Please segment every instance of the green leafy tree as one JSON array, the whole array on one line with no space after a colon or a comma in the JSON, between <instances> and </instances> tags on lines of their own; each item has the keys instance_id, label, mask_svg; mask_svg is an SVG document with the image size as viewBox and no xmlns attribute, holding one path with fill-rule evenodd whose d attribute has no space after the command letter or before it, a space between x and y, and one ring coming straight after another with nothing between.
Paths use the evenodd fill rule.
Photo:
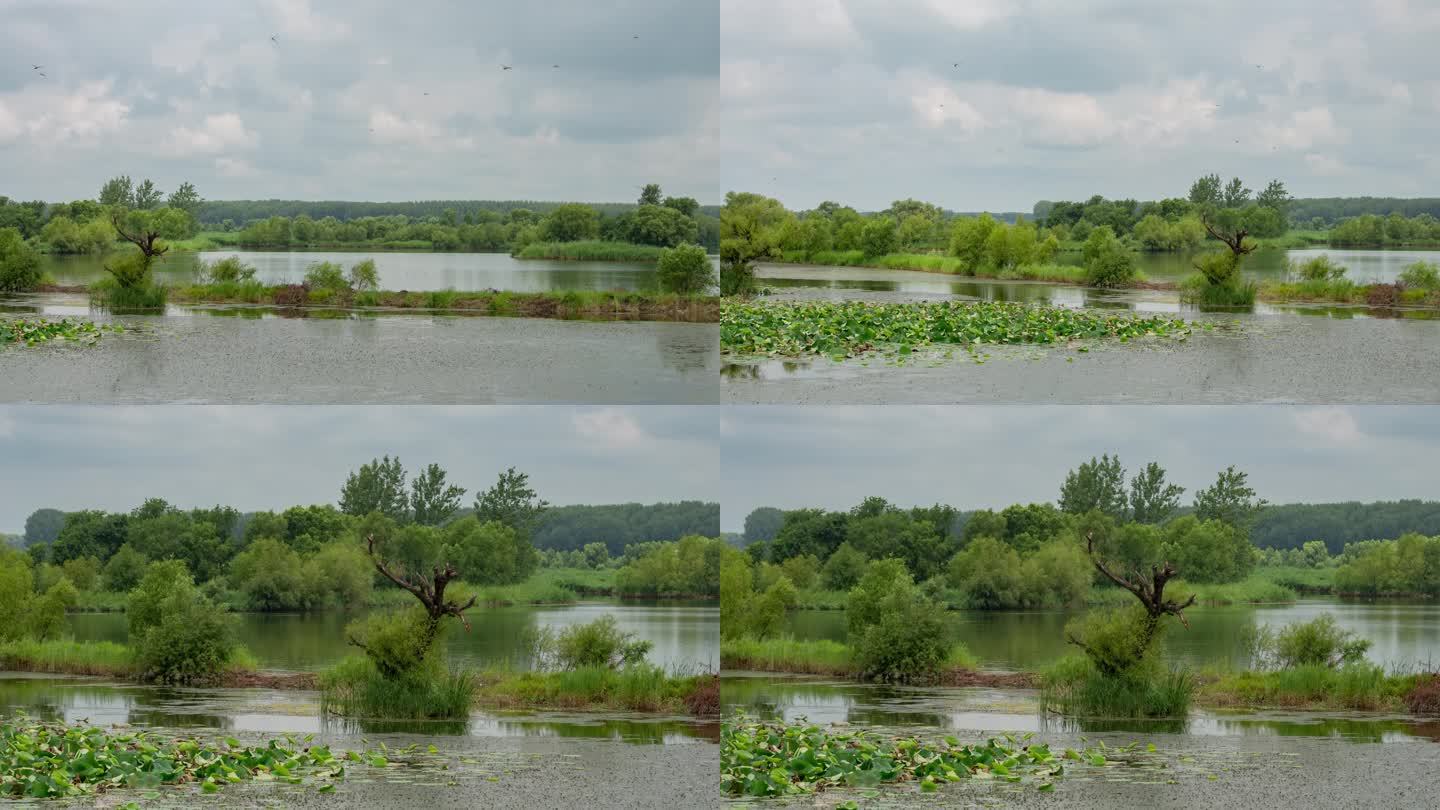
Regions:
<instances>
[{"instance_id":1,"label":"green leafy tree","mask_svg":"<svg viewBox=\"0 0 1440 810\"><path fill-rule=\"evenodd\" d=\"M349 475L342 489L339 501L340 510L345 514L360 517L377 511L398 522L405 522L409 517L409 505L405 485L406 474L398 457L392 459L387 455L361 466L359 470Z\"/></svg>"},{"instance_id":2,"label":"green leafy tree","mask_svg":"<svg viewBox=\"0 0 1440 810\"><path fill-rule=\"evenodd\" d=\"M474 505L475 517L483 523L494 521L510 527L528 540L541 516L549 506L529 484L528 475L512 467L499 474L496 484L489 489L477 494Z\"/></svg>"},{"instance_id":3,"label":"green leafy tree","mask_svg":"<svg viewBox=\"0 0 1440 810\"><path fill-rule=\"evenodd\" d=\"M118 176L109 180L103 185L98 198L99 203L106 207L118 206L123 207L134 207L134 191L130 176Z\"/></svg>"},{"instance_id":4,"label":"green leafy tree","mask_svg":"<svg viewBox=\"0 0 1440 810\"><path fill-rule=\"evenodd\" d=\"M151 180L146 179L135 188L133 196L134 207L141 210L149 210L158 207L165 195Z\"/></svg>"},{"instance_id":5,"label":"green leafy tree","mask_svg":"<svg viewBox=\"0 0 1440 810\"><path fill-rule=\"evenodd\" d=\"M1062 511L1071 514L1083 514L1096 509L1119 520L1126 518L1127 500L1125 489L1125 473L1118 457L1113 458L1106 454L1098 460L1094 458L1068 473L1061 489L1059 504Z\"/></svg>"},{"instance_id":6,"label":"green leafy tree","mask_svg":"<svg viewBox=\"0 0 1440 810\"><path fill-rule=\"evenodd\" d=\"M643 186L638 202L638 206L660 206L662 202L662 193L661 188L658 184L650 183Z\"/></svg>"},{"instance_id":7,"label":"green leafy tree","mask_svg":"<svg viewBox=\"0 0 1440 810\"><path fill-rule=\"evenodd\" d=\"M750 512L747 516L744 523L744 537L747 543L768 541L774 539L785 521L785 514L782 510L772 507L758 507Z\"/></svg>"},{"instance_id":8,"label":"green leafy tree","mask_svg":"<svg viewBox=\"0 0 1440 810\"><path fill-rule=\"evenodd\" d=\"M57 509L42 508L34 511L26 518L24 537L26 545L33 545L39 543L52 543L57 539L65 521L65 513Z\"/></svg>"},{"instance_id":9,"label":"green leafy tree","mask_svg":"<svg viewBox=\"0 0 1440 810\"><path fill-rule=\"evenodd\" d=\"M685 216L693 218L699 209L699 202L693 198L689 197L678 197L666 196L662 204L666 207L671 208L679 212Z\"/></svg>"},{"instance_id":10,"label":"green leafy tree","mask_svg":"<svg viewBox=\"0 0 1440 810\"><path fill-rule=\"evenodd\" d=\"M39 255L25 241L20 231L12 227L2 227L0 231L0 292L17 292L30 290L38 285L41 277Z\"/></svg>"},{"instance_id":11,"label":"green leafy tree","mask_svg":"<svg viewBox=\"0 0 1440 810\"><path fill-rule=\"evenodd\" d=\"M466 490L460 486L446 484L446 472L436 464L432 463L412 480L410 498L411 514L415 522L423 525L438 526L450 519L460 507L461 500Z\"/></svg>"},{"instance_id":12,"label":"green leafy tree","mask_svg":"<svg viewBox=\"0 0 1440 810\"><path fill-rule=\"evenodd\" d=\"M697 241L699 233L698 222L671 208L656 204L654 205L642 205L633 212L629 226L629 241L638 244L672 247Z\"/></svg>"},{"instance_id":13,"label":"green leafy tree","mask_svg":"<svg viewBox=\"0 0 1440 810\"><path fill-rule=\"evenodd\" d=\"M948 567L948 578L950 586L965 593L967 606L977 609L993 609L1017 607L1022 604L1025 586L1020 555L1001 540L981 536L952 558Z\"/></svg>"},{"instance_id":14,"label":"green leafy tree","mask_svg":"<svg viewBox=\"0 0 1440 810\"><path fill-rule=\"evenodd\" d=\"M1217 520L1247 532L1266 503L1264 499L1258 498L1254 489L1249 486L1246 473L1237 471L1233 465L1218 474L1216 483L1210 487L1196 491L1194 501L1195 517L1201 521Z\"/></svg>"},{"instance_id":15,"label":"green leafy tree","mask_svg":"<svg viewBox=\"0 0 1440 810\"><path fill-rule=\"evenodd\" d=\"M747 295L754 292L754 266L756 262L777 258L780 254L786 224L792 216L778 200L753 193L727 192L721 214L721 295Z\"/></svg>"},{"instance_id":16,"label":"green leafy tree","mask_svg":"<svg viewBox=\"0 0 1440 810\"><path fill-rule=\"evenodd\" d=\"M691 295L703 293L715 283L713 267L705 249L699 245L681 245L676 247L664 249L658 259L657 276L662 291Z\"/></svg>"},{"instance_id":17,"label":"green leafy tree","mask_svg":"<svg viewBox=\"0 0 1440 810\"><path fill-rule=\"evenodd\" d=\"M597 211L589 205L574 203L567 203L556 207L545 219L542 226L543 239L555 242L570 242L597 238L599 234L599 216Z\"/></svg>"},{"instance_id":18,"label":"green leafy tree","mask_svg":"<svg viewBox=\"0 0 1440 810\"><path fill-rule=\"evenodd\" d=\"M842 543L827 559L821 571L821 581L825 588L833 590L843 590L847 591L855 586L863 576L869 564L868 558L847 543Z\"/></svg>"},{"instance_id":19,"label":"green leafy tree","mask_svg":"<svg viewBox=\"0 0 1440 810\"><path fill-rule=\"evenodd\" d=\"M1137 523L1156 524L1161 523L1170 517L1179 507L1179 498L1185 492L1184 488L1166 481L1166 471L1157 463L1151 462L1132 478L1130 483L1129 518Z\"/></svg>"},{"instance_id":20,"label":"green leafy tree","mask_svg":"<svg viewBox=\"0 0 1440 810\"><path fill-rule=\"evenodd\" d=\"M182 210L194 216L203 200L193 185L188 181L183 183L167 197L166 203L169 207Z\"/></svg>"},{"instance_id":21,"label":"green leafy tree","mask_svg":"<svg viewBox=\"0 0 1440 810\"><path fill-rule=\"evenodd\" d=\"M125 593L133 589L141 580L149 563L145 556L128 544L123 544L105 564L101 580L104 588L109 591Z\"/></svg>"},{"instance_id":22,"label":"green leafy tree","mask_svg":"<svg viewBox=\"0 0 1440 810\"><path fill-rule=\"evenodd\" d=\"M1218 174L1210 174L1197 179L1192 185L1189 191L1188 198L1189 202L1197 206L1216 206L1220 205L1222 198L1220 178Z\"/></svg>"}]
</instances>

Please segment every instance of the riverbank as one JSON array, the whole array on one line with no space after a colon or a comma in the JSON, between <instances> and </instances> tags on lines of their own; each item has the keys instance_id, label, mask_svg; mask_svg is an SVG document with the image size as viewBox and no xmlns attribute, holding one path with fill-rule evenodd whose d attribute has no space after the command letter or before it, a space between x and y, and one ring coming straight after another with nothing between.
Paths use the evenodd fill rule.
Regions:
<instances>
[{"instance_id":1,"label":"riverbank","mask_svg":"<svg viewBox=\"0 0 1440 810\"><path fill-rule=\"evenodd\" d=\"M683 675L654 666L645 665L621 669L592 667L566 671L543 672L490 669L474 673L472 706L479 708L580 711L624 711L649 714L688 715L703 718L719 717L719 676L712 674ZM0 643L0 671L105 677L137 682L133 652L125 645L109 642L78 642L64 639L43 641L25 640ZM262 671L251 654L241 648L211 686L225 688L264 688L282 690L314 690L320 687L319 673Z\"/></svg>"},{"instance_id":2,"label":"riverbank","mask_svg":"<svg viewBox=\"0 0 1440 810\"><path fill-rule=\"evenodd\" d=\"M899 253L867 258L861 251L828 251L804 256L793 253L770 260L779 265L858 268L916 271L979 281L1021 281L1088 288L1084 267L1062 264L1028 265L993 271L965 272L961 259L944 255ZM1360 306L1381 310L1399 308L1440 309L1440 287L1409 288L1393 283L1361 283L1340 279L1321 281L1289 281L1261 280L1257 285L1255 301L1267 303L1324 303ZM1108 288L1118 290L1168 291L1182 296L1189 285L1184 281L1150 280L1139 270L1133 279ZM1324 247L1311 243L1275 243L1265 247L1288 248Z\"/></svg>"}]
</instances>

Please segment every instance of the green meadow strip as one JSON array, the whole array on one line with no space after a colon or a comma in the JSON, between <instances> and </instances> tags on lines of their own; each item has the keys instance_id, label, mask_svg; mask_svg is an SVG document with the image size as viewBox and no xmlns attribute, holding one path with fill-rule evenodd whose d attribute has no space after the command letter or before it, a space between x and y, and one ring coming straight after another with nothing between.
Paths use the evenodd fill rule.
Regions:
<instances>
[{"instance_id":1,"label":"green meadow strip","mask_svg":"<svg viewBox=\"0 0 1440 810\"><path fill-rule=\"evenodd\" d=\"M723 298L720 311L722 349L737 354L777 356L823 355L848 358L871 351L892 349L902 355L927 345L954 345L976 347L987 344L1019 344L1052 345L1074 341L1114 339L1123 342L1144 337L1158 337L1184 341L1197 326L1182 319L998 302L968 302L946 301L887 303L856 301L814 302L744 302Z\"/></svg>"}]
</instances>

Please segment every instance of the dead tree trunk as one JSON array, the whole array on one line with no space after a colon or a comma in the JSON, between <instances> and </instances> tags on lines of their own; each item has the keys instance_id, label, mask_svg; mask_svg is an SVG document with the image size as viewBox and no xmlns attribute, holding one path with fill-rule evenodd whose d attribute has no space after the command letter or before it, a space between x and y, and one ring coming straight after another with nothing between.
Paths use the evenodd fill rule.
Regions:
<instances>
[{"instance_id":1,"label":"dead tree trunk","mask_svg":"<svg viewBox=\"0 0 1440 810\"><path fill-rule=\"evenodd\" d=\"M1197 597L1193 594L1183 603L1163 597L1166 584L1179 573L1168 560L1160 565L1152 565L1148 578L1137 568L1123 576L1112 571L1098 555L1094 547L1093 533L1087 533L1087 552L1095 568L1110 581L1132 593L1145 608L1146 614L1139 646L1141 651L1148 651L1156 636L1163 616L1172 615L1178 618L1184 627L1188 627L1188 621L1182 611L1195 603ZM1092 650L1083 642L1073 636L1067 636L1067 641L1079 647L1094 657Z\"/></svg>"},{"instance_id":2,"label":"dead tree trunk","mask_svg":"<svg viewBox=\"0 0 1440 810\"><path fill-rule=\"evenodd\" d=\"M447 616L452 616L460 620L468 632L470 625L463 612L476 604L476 597L472 596L465 602L448 601L445 596L446 586L459 575L453 565L435 566L428 578L423 577L415 578L403 570L393 570L376 553L373 534L366 538L368 554L376 570L392 582L416 596L425 608L428 617L417 646L420 658L424 658L437 637L441 621ZM365 645L352 637L348 642L362 649L367 649Z\"/></svg>"},{"instance_id":3,"label":"dead tree trunk","mask_svg":"<svg viewBox=\"0 0 1440 810\"><path fill-rule=\"evenodd\" d=\"M111 214L112 225L121 238L137 246L148 261L161 256L168 251L169 247L159 245L160 233L148 227L135 231L128 231L122 222L122 217L120 213L116 212Z\"/></svg>"},{"instance_id":4,"label":"dead tree trunk","mask_svg":"<svg viewBox=\"0 0 1440 810\"><path fill-rule=\"evenodd\" d=\"M1207 219L1202 218L1202 224L1208 233L1214 238L1224 243L1235 256L1243 256L1255 250L1255 243L1246 245L1245 240L1248 235L1248 229L1240 228L1233 234L1218 231Z\"/></svg>"}]
</instances>

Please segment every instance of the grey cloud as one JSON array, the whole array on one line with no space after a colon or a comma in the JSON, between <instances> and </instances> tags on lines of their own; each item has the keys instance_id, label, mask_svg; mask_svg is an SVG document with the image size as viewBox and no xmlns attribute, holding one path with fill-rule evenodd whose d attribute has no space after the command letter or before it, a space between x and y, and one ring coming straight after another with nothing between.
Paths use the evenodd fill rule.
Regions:
<instances>
[{"instance_id":1,"label":"grey cloud","mask_svg":"<svg viewBox=\"0 0 1440 810\"><path fill-rule=\"evenodd\" d=\"M27 515L36 508L129 510L148 497L161 497L185 507L225 504L244 510L281 508L301 503L334 503L346 474L374 457L397 454L410 469L436 461L471 492L489 486L500 471L512 465L528 473L541 495L555 504L713 499L719 461L715 407L645 406L611 408L548 406L453 408L425 406L178 406L140 407L0 407L0 531L19 532Z\"/></svg>"},{"instance_id":2,"label":"grey cloud","mask_svg":"<svg viewBox=\"0 0 1440 810\"><path fill-rule=\"evenodd\" d=\"M1268 406L1023 406L941 407L731 407L723 410L722 525L728 531L740 531L745 516L756 506L848 508L871 494L905 505L944 503L968 509L1055 500L1066 471L1096 455L1117 453L1131 471L1153 459L1189 492L1212 483L1217 472L1232 464L1247 473L1261 496L1275 502L1440 498L1440 428L1427 408L1379 406L1324 408Z\"/></svg>"}]
</instances>

